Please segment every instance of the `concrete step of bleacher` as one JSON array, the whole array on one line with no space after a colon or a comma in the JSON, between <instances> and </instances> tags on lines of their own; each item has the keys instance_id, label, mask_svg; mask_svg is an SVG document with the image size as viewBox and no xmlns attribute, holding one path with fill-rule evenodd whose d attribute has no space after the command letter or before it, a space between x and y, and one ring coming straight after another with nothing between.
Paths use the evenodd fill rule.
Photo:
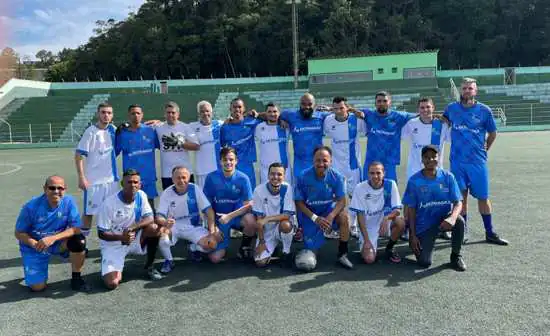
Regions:
<instances>
[{"instance_id":1,"label":"concrete step of bleacher","mask_svg":"<svg viewBox=\"0 0 550 336\"><path fill-rule=\"evenodd\" d=\"M95 115L97 111L97 105L103 102L107 102L111 94L96 94L87 102L84 105L69 124L66 126L60 136L58 137L57 142L72 142L76 141L81 136L85 129L89 126Z\"/></svg>"}]
</instances>

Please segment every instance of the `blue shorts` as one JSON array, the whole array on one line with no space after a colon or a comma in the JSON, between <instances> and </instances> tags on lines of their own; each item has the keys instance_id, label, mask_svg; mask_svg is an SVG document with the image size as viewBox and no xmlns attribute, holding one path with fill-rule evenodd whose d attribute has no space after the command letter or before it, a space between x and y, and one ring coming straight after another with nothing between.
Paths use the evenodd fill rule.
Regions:
<instances>
[{"instance_id":1,"label":"blue shorts","mask_svg":"<svg viewBox=\"0 0 550 336\"><path fill-rule=\"evenodd\" d=\"M223 240L217 246L216 251L228 248L230 243L231 238L230 235L231 229L236 229L234 230L242 231L241 221L243 216L239 216L231 220L229 223L225 224L220 224L216 218L216 225L223 235Z\"/></svg>"},{"instance_id":2,"label":"blue shorts","mask_svg":"<svg viewBox=\"0 0 550 336\"><path fill-rule=\"evenodd\" d=\"M450 169L454 176L461 191L464 191L468 189L473 197L480 200L487 200L489 197L489 174L487 164L475 164L455 163L451 162Z\"/></svg>"},{"instance_id":3,"label":"blue shorts","mask_svg":"<svg viewBox=\"0 0 550 336\"><path fill-rule=\"evenodd\" d=\"M157 197L158 195L157 189L156 186L156 181L142 181L142 183L141 190L145 192L148 198L149 199L153 199Z\"/></svg>"},{"instance_id":4,"label":"blue shorts","mask_svg":"<svg viewBox=\"0 0 550 336\"><path fill-rule=\"evenodd\" d=\"M58 241L48 248L47 252L39 252L27 246L21 246L20 249L24 271L25 283L29 286L46 283L48 278L48 270L50 255L56 255L65 259L68 258L69 253L67 249L62 249L62 242Z\"/></svg>"},{"instance_id":5,"label":"blue shorts","mask_svg":"<svg viewBox=\"0 0 550 336\"><path fill-rule=\"evenodd\" d=\"M390 179L396 181L394 182L398 183L397 176L397 165L393 164L385 163L383 163L384 167L384 172L385 172L384 176L386 179ZM364 167L363 168L363 180L366 181L369 179L368 168L370 164L371 163L365 163Z\"/></svg>"},{"instance_id":6,"label":"blue shorts","mask_svg":"<svg viewBox=\"0 0 550 336\"><path fill-rule=\"evenodd\" d=\"M321 228L310 219L301 212L297 212L297 217L299 226L303 229L304 248L312 250L318 250L324 245L325 241L324 233ZM332 223L332 230L339 230L338 224L334 220ZM317 214L320 216L325 216L329 214L332 209L327 209L329 210L322 214Z\"/></svg>"},{"instance_id":7,"label":"blue shorts","mask_svg":"<svg viewBox=\"0 0 550 336\"><path fill-rule=\"evenodd\" d=\"M247 175L250 181L251 187L253 191L256 186L256 176L253 162L249 162L239 161L236 168L243 173Z\"/></svg>"}]
</instances>

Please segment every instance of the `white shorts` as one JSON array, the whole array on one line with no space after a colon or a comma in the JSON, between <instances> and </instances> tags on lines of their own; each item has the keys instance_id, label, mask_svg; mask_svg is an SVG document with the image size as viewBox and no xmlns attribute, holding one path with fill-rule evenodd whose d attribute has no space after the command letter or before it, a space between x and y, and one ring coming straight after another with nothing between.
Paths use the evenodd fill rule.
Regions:
<instances>
[{"instance_id":1,"label":"white shorts","mask_svg":"<svg viewBox=\"0 0 550 336\"><path fill-rule=\"evenodd\" d=\"M369 236L369 240L375 252L376 252L377 248L377 244L379 237L379 226L373 227L375 226L371 227L367 226L367 232ZM392 221L388 221L386 222L387 228L386 237L390 237L391 233L391 227ZM359 238L359 244L360 250L362 250L364 242L364 238L362 233L360 231Z\"/></svg>"},{"instance_id":2,"label":"white shorts","mask_svg":"<svg viewBox=\"0 0 550 336\"><path fill-rule=\"evenodd\" d=\"M173 228L171 234L171 246L175 245L179 239L183 239L192 243L197 244L201 239L209 234L208 230L202 226L180 225L176 224Z\"/></svg>"},{"instance_id":3,"label":"white shorts","mask_svg":"<svg viewBox=\"0 0 550 336\"><path fill-rule=\"evenodd\" d=\"M84 191L83 210L84 215L96 215L98 212L100 207L103 203L105 199L112 195L116 193L120 190L119 186L119 182L108 182L110 183L97 184L89 186L87 190Z\"/></svg>"},{"instance_id":4,"label":"white shorts","mask_svg":"<svg viewBox=\"0 0 550 336\"><path fill-rule=\"evenodd\" d=\"M194 176L195 176L195 184L202 190L200 191L204 190L204 186L205 184L206 178L208 174L203 174L199 175L197 172Z\"/></svg>"},{"instance_id":5,"label":"white shorts","mask_svg":"<svg viewBox=\"0 0 550 336\"><path fill-rule=\"evenodd\" d=\"M128 254L141 255L146 255L146 246L142 247L141 242L141 235L142 231L140 230L137 234L135 240L129 245L123 245L118 242L100 242L102 261L101 268L102 276L112 272L122 272L124 267L125 258Z\"/></svg>"},{"instance_id":6,"label":"white shorts","mask_svg":"<svg viewBox=\"0 0 550 336\"><path fill-rule=\"evenodd\" d=\"M355 188L361 181L361 170L362 169L358 168L357 169L350 171L346 172L346 174L344 174L345 178L346 186L346 190L347 194L351 197Z\"/></svg>"},{"instance_id":7,"label":"white shorts","mask_svg":"<svg viewBox=\"0 0 550 336\"><path fill-rule=\"evenodd\" d=\"M264 228L264 239L266 243L266 250L260 255L255 257L255 261L264 260L262 259L270 258L274 252L279 242L283 242L282 241L281 233L279 229L279 224L267 224ZM291 220L292 228L290 234L294 235L296 231L296 227L293 225ZM256 240L256 248L258 245L260 240Z\"/></svg>"},{"instance_id":8,"label":"white shorts","mask_svg":"<svg viewBox=\"0 0 550 336\"><path fill-rule=\"evenodd\" d=\"M269 165L267 166L261 165L260 168L260 173L261 183L267 183L268 181ZM292 185L293 181L292 180L292 170L289 164L289 167L285 169L285 180L287 183Z\"/></svg>"}]
</instances>

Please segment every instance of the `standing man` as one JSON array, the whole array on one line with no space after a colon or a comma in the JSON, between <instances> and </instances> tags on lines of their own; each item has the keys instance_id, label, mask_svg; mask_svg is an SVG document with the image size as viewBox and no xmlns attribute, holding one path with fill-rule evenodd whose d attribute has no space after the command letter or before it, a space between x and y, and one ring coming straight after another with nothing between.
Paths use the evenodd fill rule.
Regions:
<instances>
[{"instance_id":1,"label":"standing man","mask_svg":"<svg viewBox=\"0 0 550 336\"><path fill-rule=\"evenodd\" d=\"M228 146L234 148L239 159L237 169L247 175L250 181L252 187L256 187L256 176L254 168L254 162L256 162L256 146L254 137L256 126L262 121L255 118L244 116L245 110L245 106L244 101L240 98L236 98L231 101L229 122L225 124L221 127L220 140L221 147Z\"/></svg>"},{"instance_id":2,"label":"standing man","mask_svg":"<svg viewBox=\"0 0 550 336\"><path fill-rule=\"evenodd\" d=\"M346 207L345 177L331 167L332 161L332 150L326 146L321 146L314 151L313 166L305 170L297 179L294 198L296 203L298 221L303 230L304 240L304 249L316 252L324 245L325 240L324 233L334 230L340 230L340 237L337 257L339 264L348 269L352 269L353 265L348 258L349 223Z\"/></svg>"},{"instance_id":3,"label":"standing man","mask_svg":"<svg viewBox=\"0 0 550 336\"><path fill-rule=\"evenodd\" d=\"M410 235L409 244L415 255L419 265L426 268L431 265L435 240L440 231L452 231L452 238L451 267L458 271L466 271L466 265L461 255L461 251L463 243L465 223L460 214L462 207L462 197L455 179L452 174L438 167L438 146L428 145L422 149L421 154L424 168L409 179L402 203L407 206Z\"/></svg>"},{"instance_id":4,"label":"standing man","mask_svg":"<svg viewBox=\"0 0 550 336\"><path fill-rule=\"evenodd\" d=\"M150 205L154 212L154 200L158 195L156 185L157 175L156 177L155 149L159 148L159 143L154 128L142 123L143 117L143 113L142 108L138 105L130 105L128 109L128 118L129 122L120 126L117 130L116 141L116 154L123 153L123 172L133 168L140 174L140 186L147 196Z\"/></svg>"},{"instance_id":5,"label":"standing man","mask_svg":"<svg viewBox=\"0 0 550 336\"><path fill-rule=\"evenodd\" d=\"M174 167L179 166L186 167L191 174L192 174L192 165L188 151L196 151L200 149L196 135L192 133L191 128L183 122L179 121L180 113L180 107L174 102L169 102L164 105L165 113L165 122L155 126L155 130L158 140L160 152L161 166L162 173L161 178L163 190L167 189L172 183L172 171ZM194 182L193 174L191 175L191 182Z\"/></svg>"},{"instance_id":6,"label":"standing man","mask_svg":"<svg viewBox=\"0 0 550 336\"><path fill-rule=\"evenodd\" d=\"M477 84L475 79L465 78L461 85L461 101L449 104L445 110L444 117L451 123L451 135L452 139L450 157L451 171L455 176L463 197L462 216L467 224L467 199L470 192L478 201L478 208L482 218L485 229L487 243L499 245L508 245L508 241L501 238L493 229L491 204L489 200L489 171L487 165L487 154L496 139L497 131L491 108L475 100L477 93Z\"/></svg>"},{"instance_id":7,"label":"standing man","mask_svg":"<svg viewBox=\"0 0 550 336\"><path fill-rule=\"evenodd\" d=\"M122 279L122 274L126 255L130 254L147 255L145 266L148 275L151 280L162 280L162 275L153 267L156 251L158 247L160 232L153 219L153 212L148 202L146 194L141 190L141 181L139 173L133 169L124 171L122 182L122 190L105 201L98 215L97 224L102 258L101 271L106 288L113 289L117 288Z\"/></svg>"},{"instance_id":8,"label":"standing man","mask_svg":"<svg viewBox=\"0 0 550 336\"><path fill-rule=\"evenodd\" d=\"M97 123L88 127L83 134L78 144L74 158L78 179L78 185L84 194L82 224L81 231L84 236L88 236L92 223L93 216L97 214L100 207L106 198L115 193L119 190L118 182L119 178L117 172L115 146L115 134L116 128L111 123L113 119L113 107L108 103L104 102L99 104L97 108Z\"/></svg>"},{"instance_id":9,"label":"standing man","mask_svg":"<svg viewBox=\"0 0 550 336\"><path fill-rule=\"evenodd\" d=\"M288 143L290 135L289 130L281 127L279 123L280 112L278 107L273 103L268 103L265 115L266 121L261 123L256 127L255 134L255 139L259 142L260 156L260 175L262 184L268 183L269 177L269 167L276 162L281 163L285 169L285 181L292 181L291 176L291 172L288 157Z\"/></svg>"},{"instance_id":10,"label":"standing man","mask_svg":"<svg viewBox=\"0 0 550 336\"><path fill-rule=\"evenodd\" d=\"M195 175L197 184L202 191L206 178L208 174L220 168L220 161L219 154L221 149L220 142L220 133L222 122L218 120L212 120L212 105L206 101L200 101L197 106L199 121L193 122L189 124L190 131L195 134L198 140L199 148L196 154L196 170Z\"/></svg>"},{"instance_id":11,"label":"standing man","mask_svg":"<svg viewBox=\"0 0 550 336\"><path fill-rule=\"evenodd\" d=\"M68 256L71 262L72 270L71 289L88 292L90 288L81 277L81 272L83 268L85 259L86 239L81 232L82 223L76 203L71 196L65 195L66 185L62 177L53 175L47 178L43 188L44 192L41 196L32 199L23 206L17 219L15 230L15 236L19 243L21 253L26 285L34 292L41 292L47 287L49 259L51 255L58 255L65 258Z\"/></svg>"}]
</instances>

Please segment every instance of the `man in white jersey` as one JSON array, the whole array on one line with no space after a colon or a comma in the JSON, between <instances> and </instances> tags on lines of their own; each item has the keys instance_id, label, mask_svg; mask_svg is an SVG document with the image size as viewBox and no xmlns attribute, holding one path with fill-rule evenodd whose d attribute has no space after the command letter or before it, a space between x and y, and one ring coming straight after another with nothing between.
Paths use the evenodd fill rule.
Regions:
<instances>
[{"instance_id":1,"label":"man in white jersey","mask_svg":"<svg viewBox=\"0 0 550 336\"><path fill-rule=\"evenodd\" d=\"M79 187L84 193L82 221L83 225L81 229L82 233L87 236L91 227L93 216L97 214L104 200L119 190L118 183L118 176L116 164L115 145L115 132L116 128L111 124L113 117L113 107L108 103L104 102L99 104L97 108L97 123L88 127L83 134L78 144L74 158L78 177L78 183Z\"/></svg>"},{"instance_id":2,"label":"man in white jersey","mask_svg":"<svg viewBox=\"0 0 550 336\"><path fill-rule=\"evenodd\" d=\"M122 273L126 254L148 255L145 267L151 280L159 280L163 277L153 266L160 233L158 227L154 222L152 209L148 202L148 196L141 189L141 181L139 173L133 169L128 169L123 173L122 190L106 199L101 208L98 215L97 223L102 259L101 271L106 288L113 289L117 288L122 279Z\"/></svg>"},{"instance_id":3,"label":"man in white jersey","mask_svg":"<svg viewBox=\"0 0 550 336\"><path fill-rule=\"evenodd\" d=\"M197 110L199 121L193 122L189 124L189 129L196 137L200 147L196 153L195 176L195 180L201 191L204 187L206 176L220 167L219 162L220 162L219 153L221 149L220 142L220 130L223 123L218 120L212 120L213 115L212 110L212 105L207 101L200 101L197 106Z\"/></svg>"},{"instance_id":4,"label":"man in white jersey","mask_svg":"<svg viewBox=\"0 0 550 336\"><path fill-rule=\"evenodd\" d=\"M267 103L265 115L266 120L258 125L255 130L255 139L259 142L260 158L260 171L261 183L264 184L268 182L268 172L271 164L277 162L281 163L285 169L285 181L292 181L288 155L288 142L290 137L288 128L283 128L279 123L280 112L278 107L273 103Z\"/></svg>"},{"instance_id":5,"label":"man in white jersey","mask_svg":"<svg viewBox=\"0 0 550 336\"><path fill-rule=\"evenodd\" d=\"M400 211L402 207L399 193L396 182L390 179L384 179L384 167L382 163L374 161L368 166L368 181L363 182L356 186L351 203L350 210L357 212L359 225L361 232L360 240L362 257L366 264L370 264L374 263L376 259L378 237L390 235L390 239L386 245L385 254L386 259L393 263L399 263L401 259L394 247L405 227L405 223L402 217L400 217Z\"/></svg>"},{"instance_id":6,"label":"man in white jersey","mask_svg":"<svg viewBox=\"0 0 550 336\"><path fill-rule=\"evenodd\" d=\"M192 166L188 151L197 151L200 147L196 136L188 125L179 121L180 111L179 105L174 102L169 102L164 105L165 113L165 117L166 121L155 126L155 130L157 135L160 146L161 169L162 173L161 178L163 190L167 189L172 183L172 171L175 166L185 166L192 175ZM191 176L191 182L194 182L193 176Z\"/></svg>"},{"instance_id":7,"label":"man in white jersey","mask_svg":"<svg viewBox=\"0 0 550 336\"><path fill-rule=\"evenodd\" d=\"M274 162L268 167L269 177L269 182L261 184L254 189L252 210L257 218L257 234L258 238L256 242L255 257L256 265L260 267L266 266L269 262L279 241L283 243L283 264L287 265L292 263L292 259L290 256L290 249L292 242L295 229L292 223L292 217L295 213L295 207L293 196L292 187L284 181L285 177L285 168L282 163Z\"/></svg>"},{"instance_id":8,"label":"man in white jersey","mask_svg":"<svg viewBox=\"0 0 550 336\"><path fill-rule=\"evenodd\" d=\"M190 181L190 172L186 167L180 166L173 167L172 178L173 184L161 194L159 207L155 217L155 221L161 228L162 235L159 244L160 249L165 258L165 260L161 268L161 273L170 273L175 266L171 251L171 246L175 245L180 238L190 242L201 252L211 252L217 247L217 243L221 240L221 236L217 232L215 221L215 215L210 203L201 189ZM205 215L207 219L208 229L204 228L200 222L201 213Z\"/></svg>"},{"instance_id":9,"label":"man in white jersey","mask_svg":"<svg viewBox=\"0 0 550 336\"><path fill-rule=\"evenodd\" d=\"M323 127L324 135L331 138L331 145L333 152L333 167L341 173L346 178L346 189L349 197L352 196L356 185L361 182L360 151L359 136L365 133L364 121L360 120L353 114L349 112L349 108L345 97L338 96L333 98L333 103L332 107L334 114L328 115L324 121ZM355 213L350 210L350 234L357 238L359 233L355 220Z\"/></svg>"}]
</instances>

